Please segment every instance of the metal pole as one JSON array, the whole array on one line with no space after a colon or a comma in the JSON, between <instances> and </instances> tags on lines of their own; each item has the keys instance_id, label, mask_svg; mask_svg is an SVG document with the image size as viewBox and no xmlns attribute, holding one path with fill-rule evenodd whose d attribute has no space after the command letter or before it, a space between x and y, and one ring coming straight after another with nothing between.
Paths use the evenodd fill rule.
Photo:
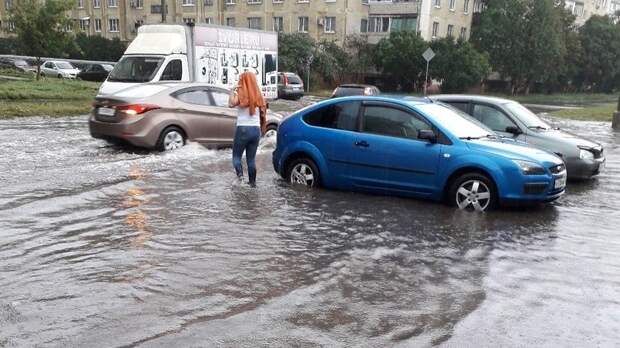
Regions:
<instances>
[{"instance_id":1,"label":"metal pole","mask_svg":"<svg viewBox=\"0 0 620 348\"><path fill-rule=\"evenodd\" d=\"M429 62L431 62L427 60L426 72L425 76L424 91L424 96L428 95L427 94L427 90L428 78Z\"/></svg>"},{"instance_id":2,"label":"metal pole","mask_svg":"<svg viewBox=\"0 0 620 348\"><path fill-rule=\"evenodd\" d=\"M309 85L310 69L310 64L308 64L307 69L307 84L306 82L307 89L308 94L310 90L309 89L310 85Z\"/></svg>"},{"instance_id":3,"label":"metal pole","mask_svg":"<svg viewBox=\"0 0 620 348\"><path fill-rule=\"evenodd\" d=\"M161 0L161 17L162 23L165 23L166 21L166 7L165 0Z\"/></svg>"}]
</instances>

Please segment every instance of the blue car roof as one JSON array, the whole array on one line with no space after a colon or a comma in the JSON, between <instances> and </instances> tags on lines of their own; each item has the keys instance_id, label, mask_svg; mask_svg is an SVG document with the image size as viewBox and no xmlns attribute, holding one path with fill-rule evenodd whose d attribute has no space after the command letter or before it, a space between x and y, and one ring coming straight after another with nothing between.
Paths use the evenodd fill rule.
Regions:
<instances>
[{"instance_id":1,"label":"blue car roof","mask_svg":"<svg viewBox=\"0 0 620 348\"><path fill-rule=\"evenodd\" d=\"M419 97L404 95L382 95L380 96L350 96L328 99L330 101L337 101L355 100L378 101L383 101L398 102L405 103L411 105L417 105L434 103L434 101L427 97Z\"/></svg>"}]
</instances>

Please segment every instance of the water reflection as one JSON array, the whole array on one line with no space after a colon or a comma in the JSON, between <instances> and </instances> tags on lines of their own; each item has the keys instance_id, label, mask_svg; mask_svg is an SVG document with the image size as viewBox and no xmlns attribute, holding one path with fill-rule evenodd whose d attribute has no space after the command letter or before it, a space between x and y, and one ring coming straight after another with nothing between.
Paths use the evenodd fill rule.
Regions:
<instances>
[{"instance_id":1,"label":"water reflection","mask_svg":"<svg viewBox=\"0 0 620 348\"><path fill-rule=\"evenodd\" d=\"M616 136L603 126L587 123L576 125L606 144L609 166L599 179L569 186L567 195L557 203L532 209L495 211L487 214L473 214L432 202L323 190L309 190L288 186L272 171L270 153L274 143L263 142L257 160L259 173L257 189L237 182L230 164L230 150L211 151L194 144L170 154L122 152L84 136L86 124L62 121L0 128L0 140L10 130L44 145L5 146L9 151L0 154L0 163L7 164L19 157L23 160L3 169L10 181L0 194L0 345L13 346L347 346L475 346L492 341L496 347L532 340L552 346L558 329L580 333L559 345L585 345L587 337L599 336L604 344L618 339L616 319L599 319L620 311L620 269L618 225L620 169ZM49 161L45 153L56 154Z\"/></svg>"}]
</instances>

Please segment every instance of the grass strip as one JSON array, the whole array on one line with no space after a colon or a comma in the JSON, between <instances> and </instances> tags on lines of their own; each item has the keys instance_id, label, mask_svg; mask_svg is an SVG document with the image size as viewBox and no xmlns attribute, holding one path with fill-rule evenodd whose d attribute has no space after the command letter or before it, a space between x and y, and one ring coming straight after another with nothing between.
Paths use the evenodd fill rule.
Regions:
<instances>
[{"instance_id":1,"label":"grass strip","mask_svg":"<svg viewBox=\"0 0 620 348\"><path fill-rule=\"evenodd\" d=\"M606 104L597 105L586 107L582 109L577 109L559 110L548 113L552 116L576 120L598 121L602 121L611 122L613 113L616 111L617 104L611 103Z\"/></svg>"}]
</instances>

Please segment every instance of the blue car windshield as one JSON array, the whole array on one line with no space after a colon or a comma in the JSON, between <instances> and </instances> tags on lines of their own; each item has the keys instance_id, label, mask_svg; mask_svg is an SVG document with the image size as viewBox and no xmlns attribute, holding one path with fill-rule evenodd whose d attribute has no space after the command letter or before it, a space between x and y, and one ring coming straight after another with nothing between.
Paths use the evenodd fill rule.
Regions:
<instances>
[{"instance_id":1,"label":"blue car windshield","mask_svg":"<svg viewBox=\"0 0 620 348\"><path fill-rule=\"evenodd\" d=\"M495 137L495 134L477 124L469 120L451 108L436 104L424 104L415 106L455 136L461 138L470 138L475 139L489 137Z\"/></svg>"}]
</instances>

